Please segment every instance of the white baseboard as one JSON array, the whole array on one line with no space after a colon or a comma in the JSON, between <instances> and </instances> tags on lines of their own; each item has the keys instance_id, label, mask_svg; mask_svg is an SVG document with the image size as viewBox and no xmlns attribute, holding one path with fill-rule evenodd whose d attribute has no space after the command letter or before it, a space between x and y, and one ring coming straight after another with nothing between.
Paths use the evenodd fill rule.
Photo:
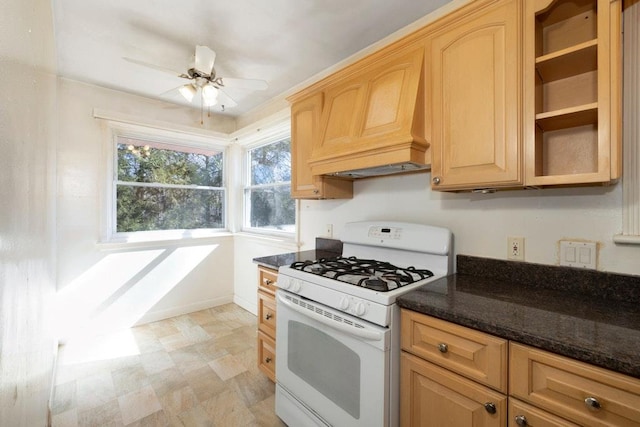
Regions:
<instances>
[{"instance_id":1,"label":"white baseboard","mask_svg":"<svg viewBox=\"0 0 640 427\"><path fill-rule=\"evenodd\" d=\"M250 301L240 297L236 295L234 295L233 302L244 309L257 316L257 304L255 300Z\"/></svg>"},{"instance_id":2,"label":"white baseboard","mask_svg":"<svg viewBox=\"0 0 640 427\"><path fill-rule=\"evenodd\" d=\"M201 301L191 304L153 312L149 312L139 319L134 326L138 326L144 324L153 322L202 310L234 302L234 298L232 294L227 296Z\"/></svg>"}]
</instances>

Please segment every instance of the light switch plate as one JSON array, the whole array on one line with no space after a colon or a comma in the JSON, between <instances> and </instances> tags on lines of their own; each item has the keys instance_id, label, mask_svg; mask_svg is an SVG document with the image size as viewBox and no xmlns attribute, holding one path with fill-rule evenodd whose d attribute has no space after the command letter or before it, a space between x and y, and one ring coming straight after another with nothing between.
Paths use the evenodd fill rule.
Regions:
<instances>
[{"instance_id":1,"label":"light switch plate","mask_svg":"<svg viewBox=\"0 0 640 427\"><path fill-rule=\"evenodd\" d=\"M578 268L596 269L597 247L596 243L592 242L578 242L576 241L560 240L560 265Z\"/></svg>"}]
</instances>

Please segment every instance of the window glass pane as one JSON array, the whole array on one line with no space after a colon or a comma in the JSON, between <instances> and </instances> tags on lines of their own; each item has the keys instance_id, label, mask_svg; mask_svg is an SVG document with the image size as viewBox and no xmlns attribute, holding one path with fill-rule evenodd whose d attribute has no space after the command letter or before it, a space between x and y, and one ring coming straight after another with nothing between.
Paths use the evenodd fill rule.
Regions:
<instances>
[{"instance_id":1,"label":"window glass pane","mask_svg":"<svg viewBox=\"0 0 640 427\"><path fill-rule=\"evenodd\" d=\"M160 148L151 143L143 145L144 141L123 138L121 140L129 143L117 143L118 171L118 181L136 182L223 187L223 153L215 153L193 152L186 148L182 151ZM141 144L135 146L134 142Z\"/></svg>"},{"instance_id":2,"label":"window glass pane","mask_svg":"<svg viewBox=\"0 0 640 427\"><path fill-rule=\"evenodd\" d=\"M294 201L290 196L290 185L283 185L275 187L255 189L248 189L250 202L250 226L258 228L268 228L290 232L295 232L295 205Z\"/></svg>"},{"instance_id":3,"label":"window glass pane","mask_svg":"<svg viewBox=\"0 0 640 427\"><path fill-rule=\"evenodd\" d=\"M223 191L217 190L184 189L141 187L117 185L117 232L129 232L159 230L212 228L224 228L223 208L224 196Z\"/></svg>"},{"instance_id":4,"label":"window glass pane","mask_svg":"<svg viewBox=\"0 0 640 427\"><path fill-rule=\"evenodd\" d=\"M251 171L251 185L257 185L273 183L289 182L291 179L291 166L290 139L284 139L284 140L254 149L250 151Z\"/></svg>"}]
</instances>

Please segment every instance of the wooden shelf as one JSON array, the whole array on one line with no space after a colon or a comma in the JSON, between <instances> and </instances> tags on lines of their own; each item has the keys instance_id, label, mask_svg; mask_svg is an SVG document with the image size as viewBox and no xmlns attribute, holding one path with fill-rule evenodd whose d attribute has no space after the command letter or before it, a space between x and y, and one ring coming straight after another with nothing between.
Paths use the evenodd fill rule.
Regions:
<instances>
[{"instance_id":1,"label":"wooden shelf","mask_svg":"<svg viewBox=\"0 0 640 427\"><path fill-rule=\"evenodd\" d=\"M547 112L536 114L536 124L542 131L550 131L576 127L591 124L596 124L598 120L598 102Z\"/></svg>"},{"instance_id":2,"label":"wooden shelf","mask_svg":"<svg viewBox=\"0 0 640 427\"><path fill-rule=\"evenodd\" d=\"M544 83L596 70L597 68L597 38L583 43L545 55L536 58L536 69Z\"/></svg>"}]
</instances>

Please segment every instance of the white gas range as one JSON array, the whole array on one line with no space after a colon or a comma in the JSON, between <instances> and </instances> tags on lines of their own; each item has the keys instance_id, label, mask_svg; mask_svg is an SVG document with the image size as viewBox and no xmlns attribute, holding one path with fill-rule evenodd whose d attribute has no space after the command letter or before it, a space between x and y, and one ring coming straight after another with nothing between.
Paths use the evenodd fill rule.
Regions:
<instances>
[{"instance_id":1,"label":"white gas range","mask_svg":"<svg viewBox=\"0 0 640 427\"><path fill-rule=\"evenodd\" d=\"M342 240L344 244L342 257L297 263L279 268L277 299L276 412L290 426L394 426L399 424L399 391L400 311L395 301L398 296L444 276L452 272L451 235L448 229L417 224L383 221L346 223Z\"/></svg>"}]
</instances>

